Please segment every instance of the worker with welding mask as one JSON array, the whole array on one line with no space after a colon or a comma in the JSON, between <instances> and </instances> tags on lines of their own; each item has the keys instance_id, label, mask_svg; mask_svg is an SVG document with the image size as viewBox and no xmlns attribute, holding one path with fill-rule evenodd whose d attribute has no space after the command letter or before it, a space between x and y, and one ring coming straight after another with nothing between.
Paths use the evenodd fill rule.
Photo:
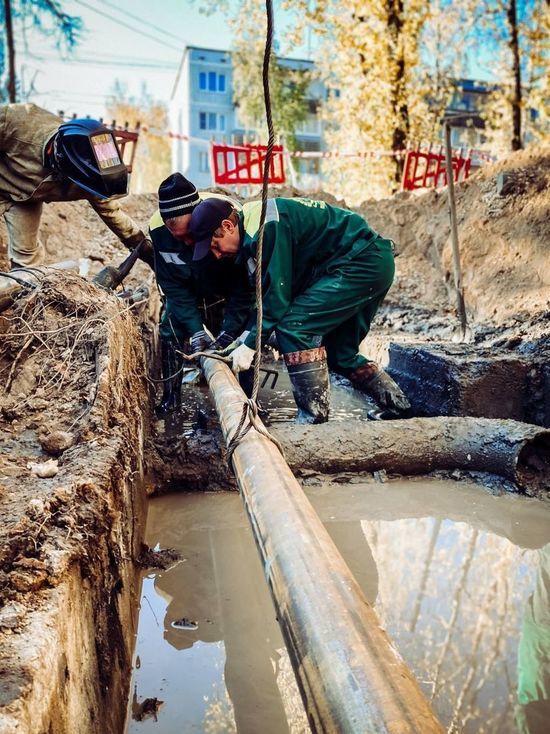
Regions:
<instances>
[{"instance_id":1,"label":"worker with welding mask","mask_svg":"<svg viewBox=\"0 0 550 734\"><path fill-rule=\"evenodd\" d=\"M240 204L234 199L207 191L201 192L179 172L175 172L161 183L158 192L159 208L149 222L149 233L153 245L155 274L164 299L159 329L163 394L156 413L164 414L177 408L181 401L183 353L188 343L192 353L210 349L226 348L244 329L253 300L253 291L249 286L245 270L234 262L219 261L211 255L198 263L193 261L193 240L189 228L192 213L202 200L214 199L225 202L231 209L240 210Z\"/></svg>"},{"instance_id":2,"label":"worker with welding mask","mask_svg":"<svg viewBox=\"0 0 550 734\"><path fill-rule=\"evenodd\" d=\"M392 283L394 276L394 243L376 233L359 214L317 200L277 198L268 200L264 228L262 262L257 263L257 255L261 202L246 203L241 212L235 211L227 201L205 200L194 209L190 224L191 233L195 242L194 259L199 261L208 255L243 263L253 278L257 266L262 268L262 291L263 307L262 344L274 330L279 348L283 353L301 418L314 424L329 420L329 369L348 378L353 386L375 400L380 410L373 414L384 418L401 417L410 407L408 400L394 380L375 363L359 353L359 345L368 332L373 318ZM249 369L253 361L256 333L254 317L242 342L230 346L233 368L236 372Z\"/></svg>"},{"instance_id":3,"label":"worker with welding mask","mask_svg":"<svg viewBox=\"0 0 550 734\"><path fill-rule=\"evenodd\" d=\"M44 261L45 252L38 235L43 202L87 200L103 221L128 249L132 250L140 245L140 258L152 266L152 249L138 225L121 210L118 199L128 193L128 169L122 161L113 132L98 121L89 119L75 119L65 122L59 117L33 104L10 104L0 106L0 213L4 216L8 237L8 254L12 267L38 266Z\"/></svg>"}]
</instances>

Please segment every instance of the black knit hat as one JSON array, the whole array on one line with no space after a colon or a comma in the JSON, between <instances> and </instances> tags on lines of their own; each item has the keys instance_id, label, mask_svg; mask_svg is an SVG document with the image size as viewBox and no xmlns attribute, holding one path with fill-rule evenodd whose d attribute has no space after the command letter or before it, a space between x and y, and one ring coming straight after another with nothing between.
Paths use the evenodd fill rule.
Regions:
<instances>
[{"instance_id":1,"label":"black knit hat","mask_svg":"<svg viewBox=\"0 0 550 734\"><path fill-rule=\"evenodd\" d=\"M158 191L159 205L159 210L163 221L187 214L191 214L194 209L200 202L197 188L180 173L178 172L172 174L161 183Z\"/></svg>"}]
</instances>

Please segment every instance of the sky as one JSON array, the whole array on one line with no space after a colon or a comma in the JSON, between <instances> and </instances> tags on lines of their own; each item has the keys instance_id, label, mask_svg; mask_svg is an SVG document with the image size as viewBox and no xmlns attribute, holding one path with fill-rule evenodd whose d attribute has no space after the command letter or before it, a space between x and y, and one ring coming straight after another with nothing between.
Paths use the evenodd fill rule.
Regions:
<instances>
[{"instance_id":1,"label":"sky","mask_svg":"<svg viewBox=\"0 0 550 734\"><path fill-rule=\"evenodd\" d=\"M42 36L34 32L26 34L27 44L20 27L16 25L16 67L26 89L32 84L36 90L28 99L54 112L62 110L68 115L102 117L105 113L105 99L113 89L117 80L126 86L130 95L139 97L144 83L148 92L156 99L168 104L184 46L190 45L224 49L230 48L231 40L225 17L219 13L208 17L199 12L201 1L179 0L60 0L65 13L82 17L84 28L81 39L72 55L61 54L52 38Z\"/></svg>"}]
</instances>

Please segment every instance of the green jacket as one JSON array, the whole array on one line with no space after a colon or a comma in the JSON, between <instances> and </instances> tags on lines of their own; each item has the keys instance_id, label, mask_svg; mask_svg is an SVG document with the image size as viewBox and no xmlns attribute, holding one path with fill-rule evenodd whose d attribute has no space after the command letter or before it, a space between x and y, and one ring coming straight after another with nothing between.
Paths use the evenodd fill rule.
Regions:
<instances>
[{"instance_id":1,"label":"green jacket","mask_svg":"<svg viewBox=\"0 0 550 734\"><path fill-rule=\"evenodd\" d=\"M57 116L33 104L8 104L0 107L0 215L14 203L87 200L111 231L128 247L133 247L139 243L143 237L139 227L131 218L122 211L118 200L102 200L88 193L68 180L63 180L54 172L44 167L44 154L46 145L56 132L63 121Z\"/></svg>"},{"instance_id":2,"label":"green jacket","mask_svg":"<svg viewBox=\"0 0 550 734\"><path fill-rule=\"evenodd\" d=\"M217 260L210 255L200 262L192 261L193 247L175 239L164 224L158 210L152 217L149 224L150 237L153 243L157 282L166 297L167 310L178 338L185 339L203 328L202 317L199 307L200 300L216 295L226 297L226 302L222 329L235 336L242 332L253 304L253 292L249 286L247 276L243 267L233 262ZM206 198L217 195L200 191L199 197ZM242 207L236 201L231 201L238 210Z\"/></svg>"},{"instance_id":3,"label":"green jacket","mask_svg":"<svg viewBox=\"0 0 550 734\"><path fill-rule=\"evenodd\" d=\"M324 202L307 199L268 199L264 232L262 264L263 324L262 341L266 340L285 314L293 300L315 280L323 274L330 273L331 262L349 253L353 258L366 247L377 234L359 214L329 205ZM261 201L244 204L240 219L241 247L236 261L246 263L249 273L255 270L261 207ZM256 329L250 322L251 330L244 344L254 348Z\"/></svg>"}]
</instances>

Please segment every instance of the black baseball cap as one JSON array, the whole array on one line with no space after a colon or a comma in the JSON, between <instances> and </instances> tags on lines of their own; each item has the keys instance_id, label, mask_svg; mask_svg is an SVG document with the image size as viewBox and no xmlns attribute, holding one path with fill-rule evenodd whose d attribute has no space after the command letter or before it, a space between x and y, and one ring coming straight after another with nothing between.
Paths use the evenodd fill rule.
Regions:
<instances>
[{"instance_id":1,"label":"black baseball cap","mask_svg":"<svg viewBox=\"0 0 550 734\"><path fill-rule=\"evenodd\" d=\"M202 201L193 211L189 227L189 231L195 243L193 257L194 262L202 259L209 253L213 233L220 225L223 220L228 218L233 210L233 205L227 200L219 198L209 198Z\"/></svg>"}]
</instances>

